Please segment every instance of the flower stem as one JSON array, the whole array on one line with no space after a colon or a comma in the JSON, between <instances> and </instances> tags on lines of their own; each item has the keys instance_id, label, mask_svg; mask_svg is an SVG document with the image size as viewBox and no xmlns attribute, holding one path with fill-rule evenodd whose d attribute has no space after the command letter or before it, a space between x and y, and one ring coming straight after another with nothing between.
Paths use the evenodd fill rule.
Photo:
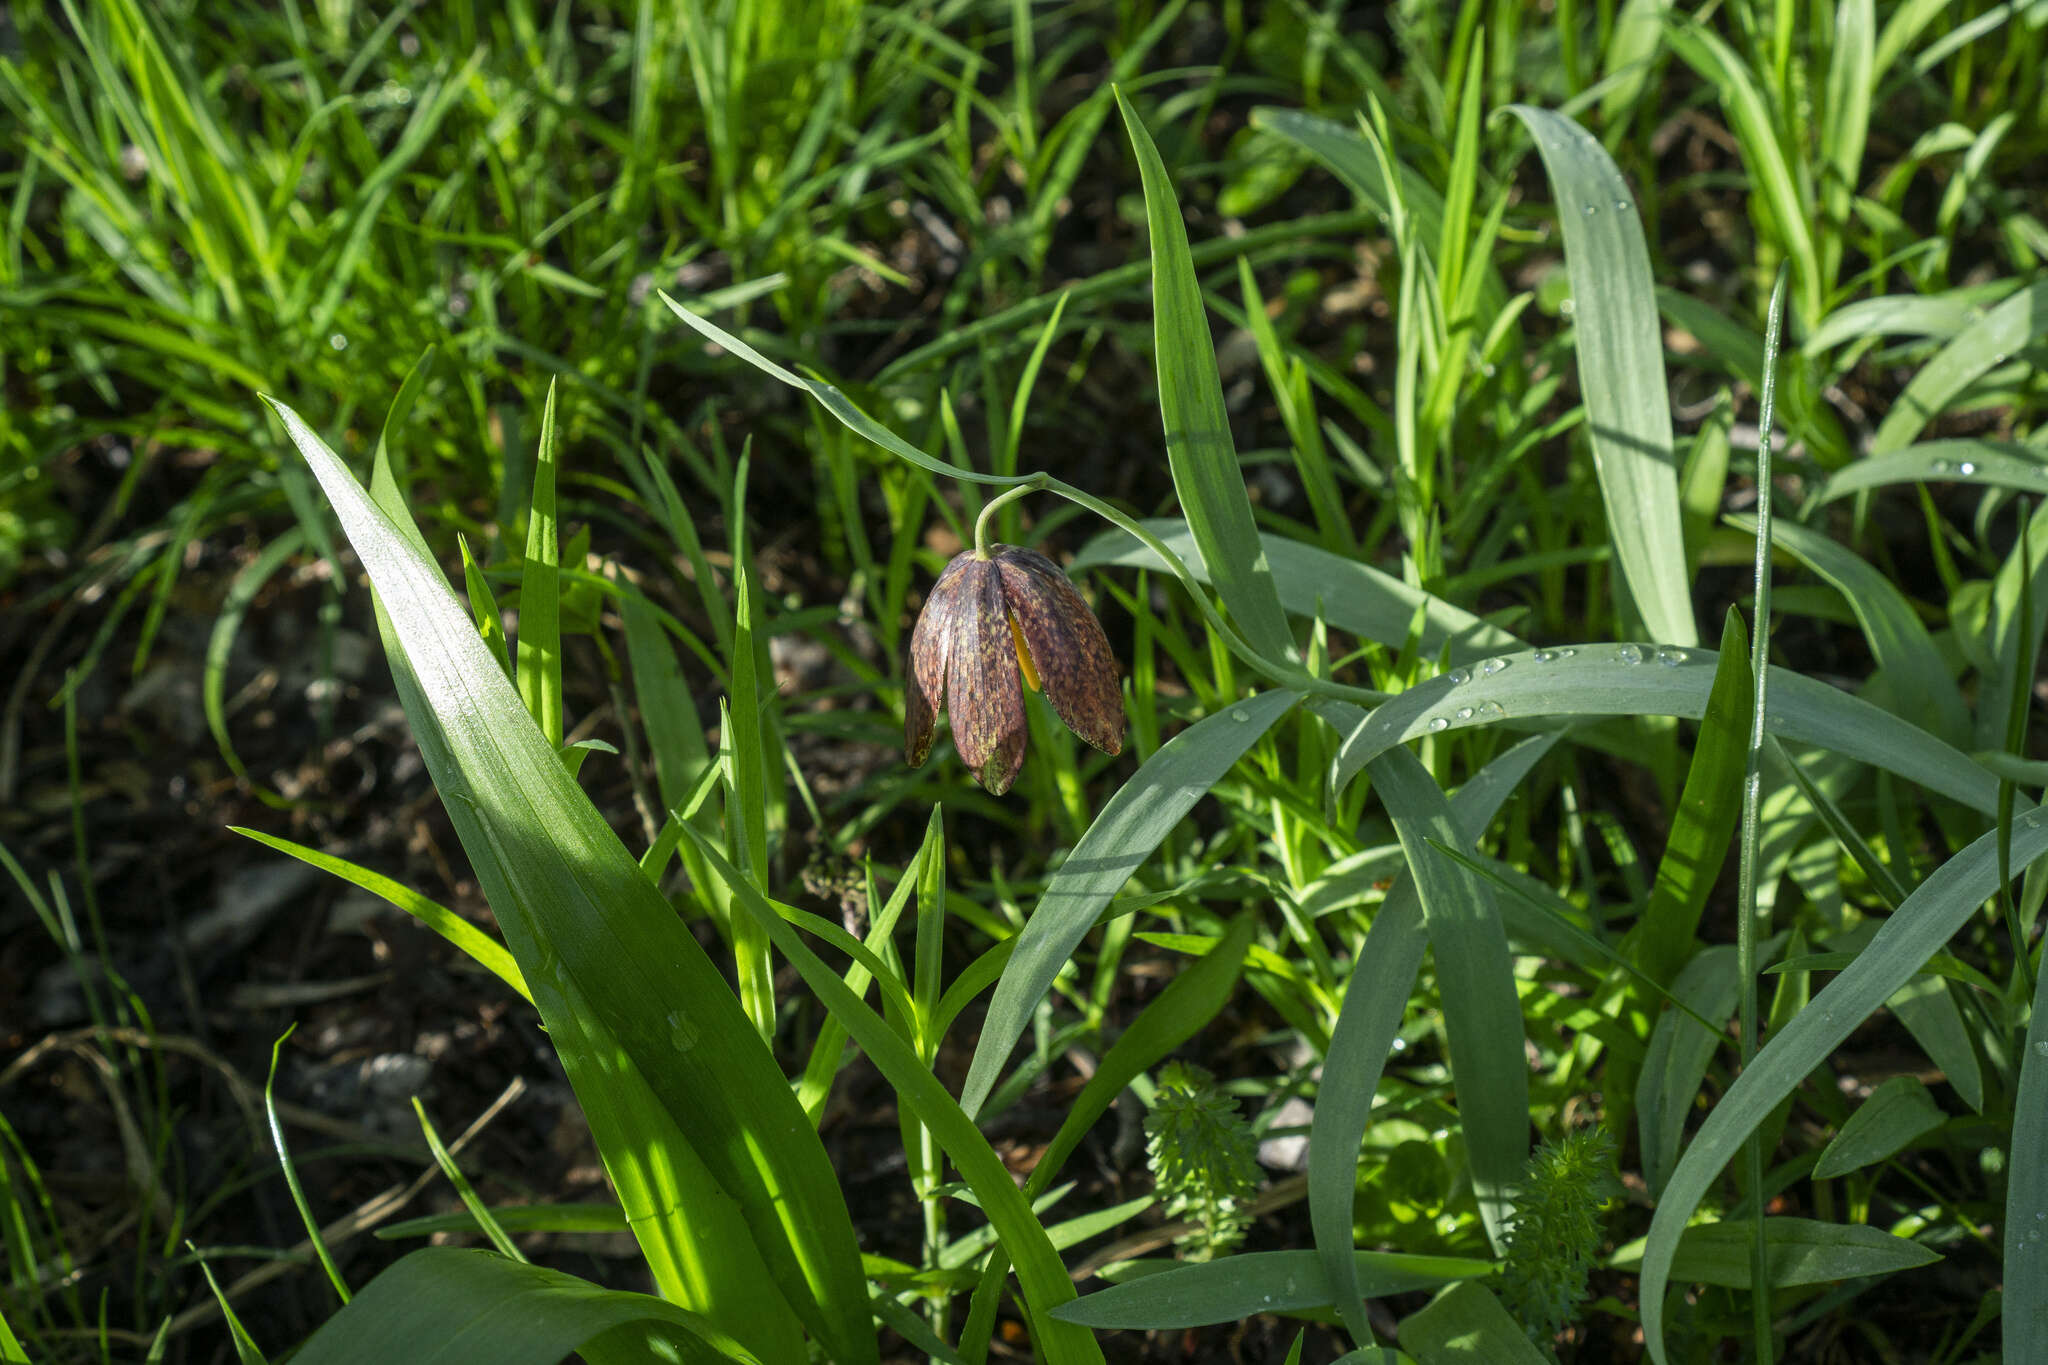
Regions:
<instances>
[{"instance_id":1,"label":"flower stem","mask_svg":"<svg viewBox=\"0 0 2048 1365\"><path fill-rule=\"evenodd\" d=\"M975 554L978 559L985 560L990 558L988 537L990 524L994 513L1004 505L1027 494L1041 490L1048 481L1047 476L1040 474L997 495L984 506L977 519L975 526Z\"/></svg>"}]
</instances>

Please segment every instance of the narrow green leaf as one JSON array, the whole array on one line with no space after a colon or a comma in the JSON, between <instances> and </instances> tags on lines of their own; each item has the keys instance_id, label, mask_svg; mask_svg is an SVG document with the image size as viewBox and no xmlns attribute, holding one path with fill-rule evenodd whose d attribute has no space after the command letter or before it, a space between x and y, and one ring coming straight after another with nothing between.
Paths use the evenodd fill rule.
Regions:
<instances>
[{"instance_id":1,"label":"narrow green leaf","mask_svg":"<svg viewBox=\"0 0 2048 1365\"><path fill-rule=\"evenodd\" d=\"M1171 180L1142 122L1119 91L1117 98L1142 175L1153 261L1153 292L1159 396L1170 467L1179 499L1208 574L1231 615L1254 648L1279 663L1297 652L1252 515L1243 474L1232 440L1206 312Z\"/></svg>"},{"instance_id":2,"label":"narrow green leaf","mask_svg":"<svg viewBox=\"0 0 2048 1365\"><path fill-rule=\"evenodd\" d=\"M1725 863L1741 809L1741 784L1751 703L1751 682L1746 660L1747 640L1738 609L1731 608L1725 618L1720 654L1685 783L1639 931L1637 961L1648 978L1666 985L1690 955L1701 913Z\"/></svg>"},{"instance_id":3,"label":"narrow green leaf","mask_svg":"<svg viewBox=\"0 0 2048 1365\"><path fill-rule=\"evenodd\" d=\"M1938 1262L1942 1256L1925 1245L1861 1224L1842 1224L1791 1217L1771 1217L1764 1220L1767 1256L1766 1282L1774 1289L1894 1273ZM1751 1282L1751 1226L1747 1221L1710 1223L1685 1228L1672 1270L1673 1278L1737 1289L1747 1288ZM1639 1241L1618 1251L1610 1264L1630 1270L1644 1254L1644 1243Z\"/></svg>"},{"instance_id":4,"label":"narrow green leaf","mask_svg":"<svg viewBox=\"0 0 2048 1365\"><path fill-rule=\"evenodd\" d=\"M2006 1268L2003 1336L2004 1358L2014 1362L2048 1358L2048 1276L2042 1265L2048 1258L2048 1160L2022 1159L2010 1162L2002 1243ZM2019 1065L2009 1152L2038 1154L2048 1150L2048 974L2038 979ZM2015 872L2022 864L2016 828L2011 860Z\"/></svg>"},{"instance_id":5,"label":"narrow green leaf","mask_svg":"<svg viewBox=\"0 0 2048 1365\"><path fill-rule=\"evenodd\" d=\"M1870 455L1880 456L1903 450L1975 380L2048 334L2048 279L2038 281L2003 301L1947 344L1918 372L1890 408L1872 441Z\"/></svg>"},{"instance_id":6,"label":"narrow green leaf","mask_svg":"<svg viewBox=\"0 0 2048 1365\"><path fill-rule=\"evenodd\" d=\"M976 1114L993 1089L1001 1069L1059 971L1110 900L1194 804L1298 701L1296 693L1281 689L1252 696L1196 723L1161 747L1108 802L1045 887L1000 978L985 1018L960 1103L969 1116Z\"/></svg>"},{"instance_id":7,"label":"narrow green leaf","mask_svg":"<svg viewBox=\"0 0 2048 1365\"><path fill-rule=\"evenodd\" d=\"M1483 1362L1487 1365L1541 1365L1548 1360L1490 1291L1479 1283L1458 1283L1445 1291L1426 1307L1402 1321L1400 1337L1403 1348L1422 1365L1463 1365L1467 1362Z\"/></svg>"},{"instance_id":8,"label":"narrow green leaf","mask_svg":"<svg viewBox=\"0 0 2048 1365\"><path fill-rule=\"evenodd\" d=\"M1426 942L1420 894L1412 864L1399 876L1375 916L1348 980L1327 1055L1311 1128L1308 1174L1310 1215L1319 1263L1332 1284L1337 1310L1361 1348L1373 1341L1350 1257L1355 1247L1353 1225L1358 1156L1384 1067L1410 999ZM1452 797L1450 805L1460 847L1471 844L1490 823L1532 765L1557 741L1555 735L1536 737L1497 759ZM1353 723L1354 707L1324 702L1316 709L1340 728Z\"/></svg>"},{"instance_id":9,"label":"narrow green leaf","mask_svg":"<svg viewBox=\"0 0 2048 1365\"><path fill-rule=\"evenodd\" d=\"M525 998L532 1000L516 963L506 948L452 911L393 880L354 863L255 829L230 826L231 830L371 892L420 921Z\"/></svg>"},{"instance_id":10,"label":"narrow green leaf","mask_svg":"<svg viewBox=\"0 0 2048 1365\"><path fill-rule=\"evenodd\" d=\"M1397 649L1405 647L1420 615L1417 650L1431 658L1447 653L1452 662L1475 661L1490 654L1526 648L1517 637L1469 612L1371 566L1301 542L1263 533L1260 538L1286 610ZM1077 555L1073 570L1109 564L1150 569L1167 567L1155 552L1122 530L1111 529L1093 538ZM1140 524L1183 560L1200 581L1210 581L1185 520L1162 518L1146 520Z\"/></svg>"},{"instance_id":11,"label":"narrow green leaf","mask_svg":"<svg viewBox=\"0 0 2048 1365\"><path fill-rule=\"evenodd\" d=\"M1704 714L1718 657L1714 651L1590 643L1501 656L1487 664L1429 679L1377 707L1347 734L1337 762L1338 789L1384 749L1411 739L1482 725L1569 716L1667 715L1696 720ZM1996 813L1998 779L1979 763L1922 729L1844 691L1785 669L1770 670L1770 729L1777 738L1815 745L1896 774L1987 814Z\"/></svg>"},{"instance_id":12,"label":"narrow green leaf","mask_svg":"<svg viewBox=\"0 0 2048 1365\"><path fill-rule=\"evenodd\" d=\"M1030 1205L989 1143L909 1045L805 945L753 886L702 834L685 827L714 871L730 883L736 902L751 916L888 1081L898 1097L934 1135L996 1228L1016 1268L1035 1343L1050 1365L1102 1361L1093 1337L1047 1316L1050 1309L1074 1297L1073 1285Z\"/></svg>"},{"instance_id":13,"label":"narrow green leaf","mask_svg":"<svg viewBox=\"0 0 2048 1365\"><path fill-rule=\"evenodd\" d=\"M555 386L551 380L544 407L530 504L519 603L516 673L521 698L551 747L561 748L564 730L559 621L558 549L556 507Z\"/></svg>"},{"instance_id":14,"label":"narrow green leaf","mask_svg":"<svg viewBox=\"0 0 2048 1365\"><path fill-rule=\"evenodd\" d=\"M1813 1169L1814 1179L1831 1179L1890 1158L1918 1138L1938 1128L1946 1118L1923 1083L1913 1076L1895 1076L1877 1086L1845 1123L1820 1156Z\"/></svg>"},{"instance_id":15,"label":"narrow green leaf","mask_svg":"<svg viewBox=\"0 0 2048 1365\"><path fill-rule=\"evenodd\" d=\"M1063 1320L1101 1330L1172 1330L1245 1320L1259 1313L1297 1313L1328 1309L1333 1301L1330 1284L1317 1253L1306 1251L1278 1251L1239 1254L1204 1263L1167 1263L1168 1267L1103 1289L1062 1306L1054 1315ZM1357 1251L1351 1256L1357 1283L1371 1297L1430 1289L1455 1280L1493 1274L1495 1267L1488 1260Z\"/></svg>"},{"instance_id":16,"label":"narrow green leaf","mask_svg":"<svg viewBox=\"0 0 2048 1365\"><path fill-rule=\"evenodd\" d=\"M1969 730L1969 710L1939 649L1900 589L1883 572L1832 539L1795 522L1776 520L1772 526L1772 543L1789 552L1838 591L1856 617L1884 674L1892 710L1919 723L1953 745L1966 742ZM1728 523L1754 536L1755 517L1739 515L1727 518Z\"/></svg>"},{"instance_id":17,"label":"narrow green leaf","mask_svg":"<svg viewBox=\"0 0 2048 1365\"><path fill-rule=\"evenodd\" d=\"M1734 1012L1739 994L1735 948L1724 945L1702 948L1678 974L1671 987L1672 996L1688 1008L1662 1013L1653 1029L1638 1078L1635 1099L1645 1182L1653 1195L1662 1192L1675 1166L1686 1125L1710 1064L1724 1037L1724 1024L1711 1029L1701 1026L1699 1018L1725 1022Z\"/></svg>"},{"instance_id":18,"label":"narrow green leaf","mask_svg":"<svg viewBox=\"0 0 2048 1365\"><path fill-rule=\"evenodd\" d=\"M1486 882L1427 845L1432 838L1469 853L1469 845L1439 788L1410 751L1396 747L1369 765L1374 788L1399 835L1416 888L1440 986L1452 1075L1474 1188L1488 1235L1499 1249L1512 1208L1512 1189L1521 1176L1528 1154L1529 1111L1525 1032L1507 941Z\"/></svg>"},{"instance_id":19,"label":"narrow green leaf","mask_svg":"<svg viewBox=\"0 0 2048 1365\"><path fill-rule=\"evenodd\" d=\"M1830 502L1856 492L1902 483L1960 483L2038 493L2048 490L2048 452L2029 445L1972 439L1948 439L1911 445L1887 454L1872 455L1833 473L1815 496L1816 503Z\"/></svg>"},{"instance_id":20,"label":"narrow green leaf","mask_svg":"<svg viewBox=\"0 0 2048 1365\"><path fill-rule=\"evenodd\" d=\"M1665 1292L1675 1272L1673 1259L1686 1224L1701 1199L1749 1133L1962 926L1995 889L1998 869L1997 835L1982 835L1931 875L1884 924L1856 960L1764 1047L1714 1109L1681 1159L1656 1209L1643 1257L1641 1299L1645 1337L1657 1365L1668 1365L1662 1329ZM2014 819L2010 863L2015 873L2048 851L2048 808L2036 808Z\"/></svg>"},{"instance_id":21,"label":"narrow green leaf","mask_svg":"<svg viewBox=\"0 0 2048 1365\"><path fill-rule=\"evenodd\" d=\"M611 1329L643 1324L678 1349L686 1363L757 1360L702 1317L647 1295L608 1290L562 1272L514 1262L488 1251L438 1247L415 1251L373 1279L345 1309L331 1317L292 1357L298 1365L355 1365L364 1361L407 1361L419 1365L460 1365L483 1360L499 1365L553 1365Z\"/></svg>"},{"instance_id":22,"label":"narrow green leaf","mask_svg":"<svg viewBox=\"0 0 2048 1365\"><path fill-rule=\"evenodd\" d=\"M777 1065L709 958L572 779L416 539L364 494L332 451L288 407L272 404L320 483L377 591L395 674L410 723L454 826L600 1139L609 1161L627 1160L651 1141L685 1140L711 1176L737 1203L774 1281L825 1349L849 1362L874 1361L877 1350L853 1228L835 1174ZM645 1131L652 1115L665 1115L675 1134ZM673 1220L689 1211L655 1207L648 1212Z\"/></svg>"},{"instance_id":23,"label":"narrow green leaf","mask_svg":"<svg viewBox=\"0 0 2048 1365\"><path fill-rule=\"evenodd\" d=\"M1511 108L1533 135L1554 190L1573 293L1573 334L1596 471L1623 580L1650 634L1661 642L1687 647L1697 641L1679 510L1677 472L1656 302L1641 225L1632 195L1605 149L1576 122L1558 113L1517 104Z\"/></svg>"}]
</instances>

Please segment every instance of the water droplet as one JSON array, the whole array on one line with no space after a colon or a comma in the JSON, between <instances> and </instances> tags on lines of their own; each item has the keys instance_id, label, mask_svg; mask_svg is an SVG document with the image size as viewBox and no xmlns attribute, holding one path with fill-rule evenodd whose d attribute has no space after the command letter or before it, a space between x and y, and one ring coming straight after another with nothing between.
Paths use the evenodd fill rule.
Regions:
<instances>
[{"instance_id":1,"label":"water droplet","mask_svg":"<svg viewBox=\"0 0 2048 1365\"><path fill-rule=\"evenodd\" d=\"M1475 708L1470 706L1466 706L1458 709L1455 714L1457 718L1462 721L1471 720L1475 714Z\"/></svg>"},{"instance_id":2,"label":"water droplet","mask_svg":"<svg viewBox=\"0 0 2048 1365\"><path fill-rule=\"evenodd\" d=\"M1470 669L1461 666L1454 669L1447 675L1452 685L1462 685L1470 681L1472 675Z\"/></svg>"},{"instance_id":3,"label":"water droplet","mask_svg":"<svg viewBox=\"0 0 2048 1365\"><path fill-rule=\"evenodd\" d=\"M1503 717L1506 713L1502 705L1496 701L1489 700L1482 703L1478 709L1480 715L1487 718Z\"/></svg>"},{"instance_id":4,"label":"water droplet","mask_svg":"<svg viewBox=\"0 0 2048 1365\"><path fill-rule=\"evenodd\" d=\"M1556 652L1548 649L1539 649L1531 656L1535 662L1542 663L1551 662L1559 657Z\"/></svg>"},{"instance_id":5,"label":"water droplet","mask_svg":"<svg viewBox=\"0 0 2048 1365\"><path fill-rule=\"evenodd\" d=\"M2037 1055L2044 1057L2048 1057L2048 1039L2044 1039L2035 1042L2033 1046Z\"/></svg>"},{"instance_id":6,"label":"water droplet","mask_svg":"<svg viewBox=\"0 0 2048 1365\"><path fill-rule=\"evenodd\" d=\"M1625 665L1637 665L1643 661L1643 652L1639 647L1633 644L1624 644L1618 648L1615 654L1615 661Z\"/></svg>"},{"instance_id":7,"label":"water droplet","mask_svg":"<svg viewBox=\"0 0 2048 1365\"><path fill-rule=\"evenodd\" d=\"M1510 661L1504 658L1495 657L1486 660L1479 667L1479 675L1483 677L1491 677L1503 671L1509 667Z\"/></svg>"},{"instance_id":8,"label":"water droplet","mask_svg":"<svg viewBox=\"0 0 2048 1365\"><path fill-rule=\"evenodd\" d=\"M1231 714L1234 721L1241 723L1249 721L1249 713L1244 709L1240 707L1232 710Z\"/></svg>"},{"instance_id":9,"label":"water droplet","mask_svg":"<svg viewBox=\"0 0 2048 1365\"><path fill-rule=\"evenodd\" d=\"M346 350L349 344L348 340L345 335L338 332L331 335L329 339L330 348L338 352Z\"/></svg>"},{"instance_id":10,"label":"water droplet","mask_svg":"<svg viewBox=\"0 0 2048 1365\"><path fill-rule=\"evenodd\" d=\"M1600 207L1596 204L1589 203L1584 206L1584 214L1589 217L1597 215Z\"/></svg>"},{"instance_id":11,"label":"water droplet","mask_svg":"<svg viewBox=\"0 0 2048 1365\"><path fill-rule=\"evenodd\" d=\"M1936 459L1932 465L1932 472L1938 475L1949 475L1956 469L1954 463L1946 459Z\"/></svg>"},{"instance_id":12,"label":"water droplet","mask_svg":"<svg viewBox=\"0 0 2048 1365\"><path fill-rule=\"evenodd\" d=\"M1576 648L1572 647L1562 647L1556 651L1556 657L1560 659L1568 659L1575 656L1577 652Z\"/></svg>"},{"instance_id":13,"label":"water droplet","mask_svg":"<svg viewBox=\"0 0 2048 1365\"><path fill-rule=\"evenodd\" d=\"M1977 467L1973 462L1965 461L1956 466L1956 471L1959 476L1965 478L1973 477L1977 472Z\"/></svg>"},{"instance_id":14,"label":"water droplet","mask_svg":"<svg viewBox=\"0 0 2048 1365\"><path fill-rule=\"evenodd\" d=\"M1630 208L1630 203L1628 199L1618 197L1614 202L1614 207L1617 212L1625 212Z\"/></svg>"},{"instance_id":15,"label":"water droplet","mask_svg":"<svg viewBox=\"0 0 2048 1365\"><path fill-rule=\"evenodd\" d=\"M1427 723L1426 728L1430 733L1440 733L1448 728L1449 722L1443 717L1439 716L1431 718Z\"/></svg>"},{"instance_id":16,"label":"water droplet","mask_svg":"<svg viewBox=\"0 0 2048 1365\"><path fill-rule=\"evenodd\" d=\"M1559 312L1561 316L1571 317L1575 312L1575 302L1570 296L1560 301L1559 306Z\"/></svg>"},{"instance_id":17,"label":"water droplet","mask_svg":"<svg viewBox=\"0 0 2048 1365\"><path fill-rule=\"evenodd\" d=\"M698 1037L696 1028L679 1012L670 1012L667 1017L670 1042L679 1051L687 1052L695 1046Z\"/></svg>"},{"instance_id":18,"label":"water droplet","mask_svg":"<svg viewBox=\"0 0 2048 1365\"><path fill-rule=\"evenodd\" d=\"M1667 667L1674 667L1684 664L1688 657L1684 650L1671 647L1662 647L1657 650L1656 657L1658 663Z\"/></svg>"}]
</instances>

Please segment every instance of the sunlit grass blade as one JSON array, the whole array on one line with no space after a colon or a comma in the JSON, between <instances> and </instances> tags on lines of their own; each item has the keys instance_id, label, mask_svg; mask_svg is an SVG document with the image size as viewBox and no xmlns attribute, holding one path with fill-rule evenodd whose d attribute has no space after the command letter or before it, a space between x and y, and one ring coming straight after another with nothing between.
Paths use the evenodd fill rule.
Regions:
<instances>
[{"instance_id":1,"label":"sunlit grass blade","mask_svg":"<svg viewBox=\"0 0 2048 1365\"><path fill-rule=\"evenodd\" d=\"M1880 456L1903 450L1975 380L2048 334L2048 280L2039 280L2000 303L1948 343L1916 373L1882 420L1871 444L1871 456Z\"/></svg>"},{"instance_id":2,"label":"sunlit grass blade","mask_svg":"<svg viewBox=\"0 0 2048 1365\"><path fill-rule=\"evenodd\" d=\"M407 1360L422 1365L447 1365L486 1360L509 1365L552 1365L616 1329L640 1328L645 1344L660 1342L680 1360L705 1365L721 1361L757 1362L757 1358L700 1316L650 1296L604 1289L567 1273L515 1262L491 1252L451 1248L427 1248L414 1252L372 1280L345 1309L328 1320L292 1358L303 1365L351 1365L364 1360Z\"/></svg>"},{"instance_id":3,"label":"sunlit grass blade","mask_svg":"<svg viewBox=\"0 0 2048 1365\"><path fill-rule=\"evenodd\" d=\"M1509 721L1572 716L1667 715L1696 720L1704 713L1718 656L1713 651L1660 649L1649 645L1588 644L1499 656L1500 667L1488 673L1482 663L1460 682L1455 672L1425 681L1380 706L1348 735L1337 764L1341 786L1388 746L1416 738ZM1823 682L1775 666L1769 674L1772 693L1771 733L1779 739L1815 745L1895 773L1990 815L1997 810L1997 778L1984 766L1919 727Z\"/></svg>"},{"instance_id":4,"label":"sunlit grass blade","mask_svg":"<svg viewBox=\"0 0 2048 1365\"><path fill-rule=\"evenodd\" d=\"M1608 529L1631 600L1652 637L1685 647L1697 641L1679 510L1676 464L1656 302L1643 233L1634 200L1605 149L1575 121L1554 112L1518 105L1511 107L1531 132L1549 175L1560 221L1573 298L1573 333L1595 467L1608 517Z\"/></svg>"},{"instance_id":5,"label":"sunlit grass blade","mask_svg":"<svg viewBox=\"0 0 2048 1365\"><path fill-rule=\"evenodd\" d=\"M1887 454L1869 456L1833 473L1815 496L1816 503L1829 502L1859 491L1905 483L1959 483L2037 493L2048 491L2048 452L2024 444L1972 439L1946 439L1911 445Z\"/></svg>"},{"instance_id":6,"label":"sunlit grass blade","mask_svg":"<svg viewBox=\"0 0 2048 1365\"><path fill-rule=\"evenodd\" d=\"M1142 122L1120 92L1117 99L1142 174L1153 263L1153 299L1159 396L1169 463L1179 500L1208 575L1240 629L1255 648L1277 662L1291 657L1296 648L1254 520L1231 434L1207 315L1171 181Z\"/></svg>"},{"instance_id":7,"label":"sunlit grass blade","mask_svg":"<svg viewBox=\"0 0 2048 1365\"><path fill-rule=\"evenodd\" d=\"M521 697L551 746L561 748L564 728L560 647L558 557L556 494L555 385L550 383L544 408L534 472L521 581L517 637L516 674Z\"/></svg>"},{"instance_id":8,"label":"sunlit grass blade","mask_svg":"<svg viewBox=\"0 0 2048 1365\"><path fill-rule=\"evenodd\" d=\"M516 964L504 946L450 910L395 881L353 863L261 831L231 826L231 830L367 890L420 921L523 997L532 999Z\"/></svg>"},{"instance_id":9,"label":"sunlit grass blade","mask_svg":"<svg viewBox=\"0 0 2048 1365\"><path fill-rule=\"evenodd\" d=\"M1644 1253L1641 1297L1645 1336L1654 1360L1666 1365L1663 1310L1678 1240L1697 1205L1750 1132L1892 994L1910 978L1994 892L1997 880L1997 835L1982 836L1935 871L1883 925L1854 961L1764 1047L1719 1102L1679 1161L1655 1213ZM2048 851L2048 809L2036 809L2014 818L2011 845L2012 866L2017 872Z\"/></svg>"},{"instance_id":10,"label":"sunlit grass blade","mask_svg":"<svg viewBox=\"0 0 2048 1365\"><path fill-rule=\"evenodd\" d=\"M986 1015L960 1103L969 1116L977 1114L1052 982L1109 901L1195 803L1298 701L1296 693L1277 689L1250 697L1188 728L1157 751L1109 801L1044 889L1000 978Z\"/></svg>"},{"instance_id":11,"label":"sunlit grass blade","mask_svg":"<svg viewBox=\"0 0 2048 1365\"><path fill-rule=\"evenodd\" d=\"M712 963L568 773L415 537L364 494L332 451L289 408L273 407L319 480L371 579L389 632L394 673L413 731L499 924L586 1107L653 1096L658 1108L617 1111L620 1128L593 1127L621 1159L646 1147L684 1140L746 1215L755 1244L790 1305L829 1350L850 1360L874 1360L876 1348L851 1221L831 1167L772 1057ZM665 1115L664 1126L645 1131L650 1116Z\"/></svg>"}]
</instances>

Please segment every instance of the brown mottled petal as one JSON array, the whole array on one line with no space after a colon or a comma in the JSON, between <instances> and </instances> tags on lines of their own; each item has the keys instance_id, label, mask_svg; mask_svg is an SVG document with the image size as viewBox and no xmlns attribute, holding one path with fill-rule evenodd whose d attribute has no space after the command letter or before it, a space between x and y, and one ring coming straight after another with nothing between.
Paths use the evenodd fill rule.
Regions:
<instances>
[{"instance_id":1,"label":"brown mottled petal","mask_svg":"<svg viewBox=\"0 0 2048 1365\"><path fill-rule=\"evenodd\" d=\"M953 623L963 607L961 570L964 558L956 558L942 573L927 596L911 636L906 671L905 724L905 758L911 767L922 766L932 748L938 714L945 706L947 669Z\"/></svg>"},{"instance_id":2,"label":"brown mottled petal","mask_svg":"<svg viewBox=\"0 0 2048 1365\"><path fill-rule=\"evenodd\" d=\"M1024 758L1026 724L1015 647L1005 607L1001 577L992 561L978 560L969 552L961 557L966 566L961 572L960 607L948 623L947 705L956 747L964 763L992 794L1000 795L1009 789Z\"/></svg>"},{"instance_id":3,"label":"brown mottled petal","mask_svg":"<svg viewBox=\"0 0 2048 1365\"><path fill-rule=\"evenodd\" d=\"M1120 682L1120 670L1099 622L1067 576L1045 556L1024 548L1002 547L995 560L1003 581L1005 599L1017 622L1049 703L1067 726L1088 743L1110 755L1121 752L1125 721Z\"/></svg>"}]
</instances>

